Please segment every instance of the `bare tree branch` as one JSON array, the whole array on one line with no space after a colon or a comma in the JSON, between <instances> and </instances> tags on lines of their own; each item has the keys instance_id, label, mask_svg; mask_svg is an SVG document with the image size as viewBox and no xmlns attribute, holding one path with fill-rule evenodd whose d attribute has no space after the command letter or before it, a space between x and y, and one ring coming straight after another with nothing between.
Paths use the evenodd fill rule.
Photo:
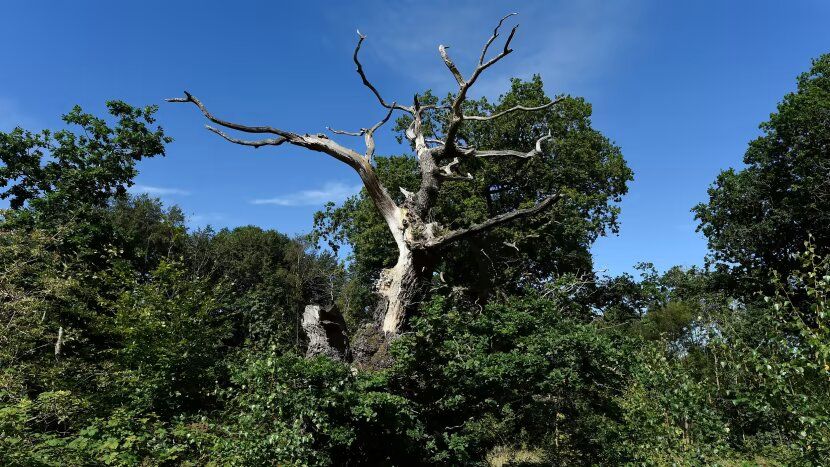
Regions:
<instances>
[{"instance_id":1,"label":"bare tree branch","mask_svg":"<svg viewBox=\"0 0 830 467\"><path fill-rule=\"evenodd\" d=\"M449 46L439 45L439 52L444 62L455 78L457 82L460 86L464 86L465 81L462 75L456 66L453 62L449 57L446 50Z\"/></svg>"},{"instance_id":2,"label":"bare tree branch","mask_svg":"<svg viewBox=\"0 0 830 467\"><path fill-rule=\"evenodd\" d=\"M502 18L497 25L494 30L493 34L487 42L484 47L480 56L479 65L482 65L486 56L489 47L493 42L499 35L499 30L505 20L510 17L519 14L514 12L507 15Z\"/></svg>"},{"instance_id":3,"label":"bare tree branch","mask_svg":"<svg viewBox=\"0 0 830 467\"><path fill-rule=\"evenodd\" d=\"M367 149L366 154L366 158L371 162L374 155L375 149L374 132L387 122L390 118L392 114L395 109L396 104L397 103L393 102L387 113L384 118L366 131L364 136Z\"/></svg>"},{"instance_id":4,"label":"bare tree branch","mask_svg":"<svg viewBox=\"0 0 830 467\"><path fill-rule=\"evenodd\" d=\"M489 39L484 48L481 59L479 64L468 79L459 81L459 91L452 103L451 108L451 118L446 131L446 147L449 153L453 152L456 148L455 139L462 123L465 119L462 110L462 105L465 100L467 92L476 81L483 71L499 61L514 50L509 47L519 25L514 26L505 42L502 52L501 52L486 62L483 62L484 56L494 40L498 35L498 31L504 20L513 15L508 15L500 21L494 31L494 36ZM443 57L447 54L439 48Z\"/></svg>"},{"instance_id":5,"label":"bare tree branch","mask_svg":"<svg viewBox=\"0 0 830 467\"><path fill-rule=\"evenodd\" d=\"M446 174L453 174L452 170L454 166L460 164L460 159L456 156L451 162L439 168Z\"/></svg>"},{"instance_id":6,"label":"bare tree branch","mask_svg":"<svg viewBox=\"0 0 830 467\"><path fill-rule=\"evenodd\" d=\"M271 141L267 140L249 141L232 137L212 127L207 128L229 141L238 144L257 147L268 144L277 145L287 142L291 144L327 154L355 169L363 178L366 171L363 158L352 150L342 146L322 135L312 135L306 134L302 135L288 131L268 126L248 126L220 119L211 114L203 103L194 96L185 91L185 98L169 98L167 102L190 103L196 105L207 119L224 127L248 133L271 133L282 137L283 141L278 138Z\"/></svg>"},{"instance_id":7,"label":"bare tree branch","mask_svg":"<svg viewBox=\"0 0 830 467\"><path fill-rule=\"evenodd\" d=\"M233 137L225 133L220 130L209 125L205 125L206 128L222 137L228 141L237 144L251 146L258 148L262 146L269 145L278 146L289 140L284 137L263 139L259 140L244 140Z\"/></svg>"},{"instance_id":8,"label":"bare tree branch","mask_svg":"<svg viewBox=\"0 0 830 467\"><path fill-rule=\"evenodd\" d=\"M425 153L429 151L425 138L425 135L423 130L422 113L423 108L421 107L417 92L413 97L413 120L411 125L407 132L407 137L410 134L409 129L411 129L412 139L416 152L417 157L421 160ZM430 170L425 160L420 163L422 175L428 175Z\"/></svg>"},{"instance_id":9,"label":"bare tree branch","mask_svg":"<svg viewBox=\"0 0 830 467\"><path fill-rule=\"evenodd\" d=\"M354 136L361 136L365 133L366 129L361 128L359 132L354 132L343 130L334 129L332 128L327 126L326 129L335 134L341 135Z\"/></svg>"},{"instance_id":10,"label":"bare tree branch","mask_svg":"<svg viewBox=\"0 0 830 467\"><path fill-rule=\"evenodd\" d=\"M197 106L207 119L219 125L239 131L250 133L271 133L290 139L299 136L293 133L268 126L248 126L223 120L216 117L211 114L200 100L184 90L185 98L170 98L166 99L167 102L180 103L185 103L190 102Z\"/></svg>"},{"instance_id":11,"label":"bare tree branch","mask_svg":"<svg viewBox=\"0 0 830 467\"><path fill-rule=\"evenodd\" d=\"M416 138L415 129L416 121L413 117L413 119L410 123L410 124L405 131L405 135L407 139L408 140L414 142Z\"/></svg>"},{"instance_id":12,"label":"bare tree branch","mask_svg":"<svg viewBox=\"0 0 830 467\"><path fill-rule=\"evenodd\" d=\"M528 159L536 155L535 149L527 153L523 153L519 151L511 150L486 150L484 151L472 151L470 154L475 157L485 158L492 157L499 157L501 156L514 157L522 159Z\"/></svg>"},{"instance_id":13,"label":"bare tree branch","mask_svg":"<svg viewBox=\"0 0 830 467\"><path fill-rule=\"evenodd\" d=\"M396 103L393 102L384 118L370 128L361 128L359 131L355 132L343 130L332 129L331 127L325 127L331 132L338 135L357 136L364 136L367 149L365 156L367 160L371 161L375 151L374 132L377 130L389 120L395 108Z\"/></svg>"},{"instance_id":14,"label":"bare tree branch","mask_svg":"<svg viewBox=\"0 0 830 467\"><path fill-rule=\"evenodd\" d=\"M481 74L485 70L499 61L507 55L513 52L513 49L510 49L510 45L517 29L518 29L518 24L512 28L510 33L505 42L502 52L492 58L488 61L480 65L476 68L471 76L467 81L466 89L464 89L465 93L472 85Z\"/></svg>"},{"instance_id":15,"label":"bare tree branch","mask_svg":"<svg viewBox=\"0 0 830 467\"><path fill-rule=\"evenodd\" d=\"M428 143L432 144L436 144L440 146L446 146L446 142L443 140L435 138L425 138L425 142ZM457 149L461 150L462 152L465 151L471 150L472 148L465 146L461 146L457 145Z\"/></svg>"},{"instance_id":16,"label":"bare tree branch","mask_svg":"<svg viewBox=\"0 0 830 467\"><path fill-rule=\"evenodd\" d=\"M560 96L546 104L534 107L529 107L518 105L500 112L486 116L464 115L462 120L475 121L489 121L511 113L517 111L527 111L527 112L543 110L548 108L562 101L564 98Z\"/></svg>"},{"instance_id":17,"label":"bare tree branch","mask_svg":"<svg viewBox=\"0 0 830 467\"><path fill-rule=\"evenodd\" d=\"M526 153L523 153L519 151L511 150L481 150L481 151L473 149L464 153L465 155L483 158L491 157L506 156L515 157L523 159L528 159L534 157L543 153L541 145L545 140L552 139L551 132L546 135L541 137L536 141L534 149Z\"/></svg>"},{"instance_id":18,"label":"bare tree branch","mask_svg":"<svg viewBox=\"0 0 830 467\"><path fill-rule=\"evenodd\" d=\"M400 192L403 194L406 199L411 199L414 197L414 193L408 190L403 187L399 187Z\"/></svg>"},{"instance_id":19,"label":"bare tree branch","mask_svg":"<svg viewBox=\"0 0 830 467\"><path fill-rule=\"evenodd\" d=\"M251 133L271 133L282 137L286 140L278 143L278 139L274 141L275 146L283 142L326 154L352 167L360 177L362 181L367 194L372 200L386 222L397 244L404 244L403 233L399 227L400 223L400 209L395 203L378 177L369 161L354 151L340 145L322 134L315 135L305 134L301 135L272 127L262 126L247 126L219 119L212 115L200 101L189 93L185 92L185 98L166 99L170 102L189 102L195 104L209 120L219 125L240 131ZM229 136L214 128L208 128L213 132L234 143L256 147L265 141L250 141L242 140ZM388 116L382 121L388 120Z\"/></svg>"},{"instance_id":20,"label":"bare tree branch","mask_svg":"<svg viewBox=\"0 0 830 467\"><path fill-rule=\"evenodd\" d=\"M395 108L396 103L394 101L393 103L393 107L389 109L389 110L382 120L377 123L367 131L370 133L374 132L386 123L390 118Z\"/></svg>"},{"instance_id":21,"label":"bare tree branch","mask_svg":"<svg viewBox=\"0 0 830 467\"><path fill-rule=\"evenodd\" d=\"M544 210L562 197L558 193L547 197L537 203L533 207L522 209L518 209L489 219L485 221L466 228L458 229L433 239L425 244L429 248L438 248L446 246L459 240L483 233L508 222L535 214Z\"/></svg>"},{"instance_id":22,"label":"bare tree branch","mask_svg":"<svg viewBox=\"0 0 830 467\"><path fill-rule=\"evenodd\" d=\"M465 175L458 174L453 172L453 167L460 163L458 156L449 163L443 166L439 167L440 171L438 175L441 180L448 181L467 181L475 179L469 172Z\"/></svg>"},{"instance_id":23,"label":"bare tree branch","mask_svg":"<svg viewBox=\"0 0 830 467\"><path fill-rule=\"evenodd\" d=\"M364 85L369 88L376 97L381 105L386 108L391 109L396 108L407 112L412 113L412 109L399 105L394 102L392 104L388 104L382 97L379 92L371 82L367 78L364 72L363 67L358 58L358 54L362 44L366 37L358 29L357 33L359 37L353 56L353 60L357 68L356 70L360 76Z\"/></svg>"},{"instance_id":24,"label":"bare tree branch","mask_svg":"<svg viewBox=\"0 0 830 467\"><path fill-rule=\"evenodd\" d=\"M451 174L439 173L438 176L441 180L446 181L471 181L475 179L469 172L465 175L455 174Z\"/></svg>"}]
</instances>

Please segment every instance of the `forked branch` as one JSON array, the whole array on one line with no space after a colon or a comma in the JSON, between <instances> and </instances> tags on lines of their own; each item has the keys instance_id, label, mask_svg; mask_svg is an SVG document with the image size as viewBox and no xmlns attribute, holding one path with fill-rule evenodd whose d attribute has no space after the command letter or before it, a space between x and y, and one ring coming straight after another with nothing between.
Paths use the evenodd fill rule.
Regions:
<instances>
[{"instance_id":1,"label":"forked branch","mask_svg":"<svg viewBox=\"0 0 830 467\"><path fill-rule=\"evenodd\" d=\"M322 135L302 135L292 132L268 126L249 126L221 119L213 115L201 101L185 90L185 97L179 98L167 98L166 102L183 103L193 103L208 120L223 127L243 132L259 134L267 133L279 136L279 138L256 140L245 140L233 137L214 127L208 126L206 128L227 140L236 144L257 147L268 145L278 146L286 142L315 151L327 154L349 165L359 172L366 169L362 166L364 162L360 155L350 149L344 147Z\"/></svg>"},{"instance_id":2,"label":"forked branch","mask_svg":"<svg viewBox=\"0 0 830 467\"><path fill-rule=\"evenodd\" d=\"M461 163L458 157L455 157L451 162L445 165L440 167L440 171L438 174L439 178L445 181L469 181L475 179L469 172L465 175L454 173L453 167Z\"/></svg>"},{"instance_id":3,"label":"forked branch","mask_svg":"<svg viewBox=\"0 0 830 467\"><path fill-rule=\"evenodd\" d=\"M519 14L514 12L507 15L502 18L497 25L494 30L493 35L489 39L485 45L480 56L479 65L483 65L487 52L489 47L493 42L499 35L499 30L505 20L510 17Z\"/></svg>"},{"instance_id":4,"label":"forked branch","mask_svg":"<svg viewBox=\"0 0 830 467\"><path fill-rule=\"evenodd\" d=\"M467 93L483 71L499 61L514 50L509 47L519 25L514 26L505 42L502 52L485 62L486 55L490 46L499 35L500 28L505 20L515 14L509 14L500 20L494 31L493 35L489 38L482 51L478 65L469 78L465 80L458 71L457 67L447 54L445 45L439 46L439 51L445 63L459 84L459 90L450 107L451 116L446 133L446 148L451 154L456 148L455 140L461 125L465 119L462 110L462 104L466 99Z\"/></svg>"},{"instance_id":5,"label":"forked branch","mask_svg":"<svg viewBox=\"0 0 830 467\"><path fill-rule=\"evenodd\" d=\"M396 103L393 102L384 118L370 128L362 128L356 132L333 129L331 127L327 127L328 130L334 134L352 136L364 136L365 142L367 149L365 155L366 159L371 162L375 151L374 133L389 120L395 108Z\"/></svg>"},{"instance_id":6,"label":"forked branch","mask_svg":"<svg viewBox=\"0 0 830 467\"><path fill-rule=\"evenodd\" d=\"M367 149L365 156L371 162L374 155L375 150L375 146L374 133L389 120L392 114L395 109L396 104L394 101L383 119L367 130L364 136Z\"/></svg>"}]
</instances>

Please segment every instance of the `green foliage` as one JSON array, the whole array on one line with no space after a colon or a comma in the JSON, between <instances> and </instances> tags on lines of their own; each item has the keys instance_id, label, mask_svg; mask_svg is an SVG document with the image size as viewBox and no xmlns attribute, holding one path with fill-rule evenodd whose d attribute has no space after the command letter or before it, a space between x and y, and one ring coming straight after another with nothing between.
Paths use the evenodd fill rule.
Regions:
<instances>
[{"instance_id":1,"label":"green foliage","mask_svg":"<svg viewBox=\"0 0 830 467\"><path fill-rule=\"evenodd\" d=\"M418 412L426 426L433 463L445 465L475 464L496 447L543 449L550 463L592 463L613 461L605 457L604 443L612 441L614 434L608 427L618 415L619 409L614 401L615 395L625 387L628 376L630 342L619 334L598 331L593 325L575 319L565 294L551 298L512 299L502 304L491 303L483 308L474 305L454 306L442 299L435 300L415 322L413 333L401 339L397 348L393 379L406 396L418 404Z\"/></svg>"},{"instance_id":2,"label":"green foliage","mask_svg":"<svg viewBox=\"0 0 830 467\"><path fill-rule=\"evenodd\" d=\"M689 371L689 360L674 358L658 346L647 346L639 355L637 363L632 369L634 380L624 391L617 401L623 414L618 441L613 448L619 458L645 465L666 465L713 464L728 450L727 437L730 429L716 407L710 403L711 392L708 381L701 381Z\"/></svg>"},{"instance_id":3,"label":"green foliage","mask_svg":"<svg viewBox=\"0 0 830 467\"><path fill-rule=\"evenodd\" d=\"M344 463L363 465L375 465L420 458L420 429L411 401L385 391L383 375L356 374L346 365L323 358L308 360L295 356L265 352L245 359L234 369L233 384L225 393L229 399L225 415L227 423L219 428L214 461L221 465L330 465Z\"/></svg>"},{"instance_id":4,"label":"green foliage","mask_svg":"<svg viewBox=\"0 0 830 467\"><path fill-rule=\"evenodd\" d=\"M815 462L830 457L830 410L827 405L830 392L830 317L828 313L828 299L830 295L830 258L817 256L814 246L808 242L805 252L795 257L800 266L785 279L773 279L776 295L764 298L767 303L764 312L748 310L748 317L735 325L739 331L728 344L729 367L736 375L735 386L729 391L742 430L751 434L767 431L787 440L801 458ZM793 302L790 297L806 295L808 299Z\"/></svg>"},{"instance_id":5,"label":"green foliage","mask_svg":"<svg viewBox=\"0 0 830 467\"><path fill-rule=\"evenodd\" d=\"M620 401L625 410L624 441L621 447L629 458L649 464L682 463L711 463L729 460L791 464L819 464L830 455L830 427L827 408L830 391L830 368L828 364L827 299L830 292L830 261L817 256L814 246L807 244L807 250L796 258L800 265L785 279L773 279L768 289L777 291L758 302L725 304L720 307L698 308L687 323L689 302L676 301L686 324L682 329L669 319L671 333L645 334L657 344L641 354L638 365L632 370L635 379ZM656 308L657 318L650 321L648 313L641 324L648 332L654 324L665 320L666 308ZM793 303L791 296L808 297Z\"/></svg>"},{"instance_id":6,"label":"green foliage","mask_svg":"<svg viewBox=\"0 0 830 467\"><path fill-rule=\"evenodd\" d=\"M395 343L396 366L384 373L356 372L345 365L322 358L308 360L276 351L243 354L232 368L232 385L221 392L226 401L224 413L210 427L212 461L225 465L328 465L340 463L372 464L478 465L490 451L507 448L532 450L548 462L563 463L613 462L605 445L617 440L620 409L615 397L628 385L632 341L614 332L598 332L594 325L581 320L563 295L557 298L528 298L485 307L435 300L414 323L414 331Z\"/></svg>"},{"instance_id":7,"label":"green foliage","mask_svg":"<svg viewBox=\"0 0 830 467\"><path fill-rule=\"evenodd\" d=\"M77 407L72 407L73 395L66 391L41 393L36 400L24 399L13 405L6 405L0 408L0 457L7 465L46 466L79 465L160 465L182 460L182 454L189 451L188 426L176 425L171 428L152 414L142 414L118 407L106 418L96 418L76 431L46 432L36 429L38 425L56 420L65 420L78 415ZM194 465L185 460L178 465Z\"/></svg>"},{"instance_id":8,"label":"green foliage","mask_svg":"<svg viewBox=\"0 0 830 467\"><path fill-rule=\"evenodd\" d=\"M53 213L79 202L100 206L105 205L113 196L123 196L137 173L134 164L142 159L164 154L164 145L172 141L160 127L153 130L146 126L153 124L157 106L134 108L120 101L111 101L106 104L110 114L117 119L116 127L110 127L105 120L83 112L78 105L62 118L67 124L79 127L84 133L74 133L68 130L52 132L45 130L38 134L16 128L9 133L0 133L0 187L9 187L0 194L0 198L10 200L12 209L19 209L29 202L44 204L38 208Z\"/></svg>"},{"instance_id":9,"label":"green foliage","mask_svg":"<svg viewBox=\"0 0 830 467\"><path fill-rule=\"evenodd\" d=\"M216 289L208 286L202 281L188 281L184 270L178 265L162 262L147 282L132 287L119 298L114 307L113 325L118 331L117 337L121 344L115 352L114 360L123 371L117 375L123 388L123 398L136 406L164 414L174 414L194 408L209 406L206 392L212 390L221 378L225 341L229 338L230 328L227 312L221 308Z\"/></svg>"},{"instance_id":10,"label":"green foliage","mask_svg":"<svg viewBox=\"0 0 830 467\"><path fill-rule=\"evenodd\" d=\"M743 290L752 290L767 283L772 270L785 273L799 265L790 256L799 252L803 241L812 233L820 253L826 254L830 245L830 185L828 181L827 147L830 142L830 55L823 55L814 61L811 70L798 77L798 91L786 95L768 121L761 125L764 135L751 142L744 158L745 168L738 171L731 169L722 172L709 190L710 202L694 207L695 215L700 221L700 230L707 236L714 261L733 268L732 283L743 281L747 275L757 278Z\"/></svg>"}]
</instances>

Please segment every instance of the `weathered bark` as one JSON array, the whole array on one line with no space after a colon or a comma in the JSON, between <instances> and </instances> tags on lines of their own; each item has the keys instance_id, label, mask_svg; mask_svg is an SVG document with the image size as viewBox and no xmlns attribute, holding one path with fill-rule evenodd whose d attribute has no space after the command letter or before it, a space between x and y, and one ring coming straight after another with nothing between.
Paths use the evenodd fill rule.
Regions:
<instances>
[{"instance_id":1,"label":"weathered bark","mask_svg":"<svg viewBox=\"0 0 830 467\"><path fill-rule=\"evenodd\" d=\"M375 287L378 298L372 321L360 328L354 338L353 356L355 366L366 369L378 369L387 367L393 362L388 348L393 341L405 331L409 323L409 319L416 313L420 305L426 298L435 266L436 260L431 251L420 248L412 248L405 242L399 253L398 259L394 267L382 270Z\"/></svg>"},{"instance_id":2,"label":"weathered bark","mask_svg":"<svg viewBox=\"0 0 830 467\"><path fill-rule=\"evenodd\" d=\"M323 355L339 361L351 361L351 356L345 321L334 305L324 308L319 305L306 305L302 319L302 326L309 340L306 355L308 357Z\"/></svg>"},{"instance_id":3,"label":"weathered bark","mask_svg":"<svg viewBox=\"0 0 830 467\"><path fill-rule=\"evenodd\" d=\"M376 288L379 299L374 321L363 327L357 334L352 349L357 366L376 368L387 366L391 360L388 353L389 344L406 329L409 320L426 296L437 261L444 250L456 242L484 234L505 223L539 213L560 198L556 193L541 199L532 207L501 214L469 227L448 231L431 220L431 213L436 204L443 183L447 181L468 181L474 179L471 174L461 174L454 172L463 159L491 157L513 157L529 159L542 153L542 143L552 137L548 134L537 139L534 149L526 153L512 150L481 150L463 145L459 134L464 121L489 121L514 112L540 111L555 105L559 98L537 107L518 106L490 115L464 115L463 110L468 91L485 70L512 52L510 45L518 26L512 28L501 51L486 61L489 48L499 36L500 27L511 14L501 19L483 48L477 66L470 76L465 78L449 56L445 46L439 46L439 53L458 85L458 91L450 106L420 105L416 96L411 107L387 101L368 79L357 56L365 37L360 33L353 57L360 79L386 111L384 118L373 126L355 131L329 130L338 135L364 136L367 151L362 154L341 145L322 134L301 134L269 126L250 126L223 120L210 113L202 102L185 91L185 97L168 99L168 102L193 103L208 120L221 127L250 134L267 134L273 137L254 140L239 139L211 126L207 128L230 142L255 148L288 144L326 154L354 169L360 177L367 195L379 211L396 243L399 253L396 265L381 272ZM373 163L375 149L374 132L387 122L396 110L412 117L412 123L405 133L413 148L420 167L421 185L415 194L404 191L406 199L399 207L377 176ZM309 316L307 333L315 338L311 353L338 354L339 350L331 350L330 338L319 310L306 309ZM426 112L446 112L447 122L441 139L428 138L422 124Z\"/></svg>"},{"instance_id":4,"label":"weathered bark","mask_svg":"<svg viewBox=\"0 0 830 467\"><path fill-rule=\"evenodd\" d=\"M400 334L404 329L407 323L407 319L419 306L425 297L427 288L434 269L434 263L425 252L408 250L403 250L400 255L395 267L382 271L377 284L377 291L385 305L381 328L384 333L394 335Z\"/></svg>"}]
</instances>

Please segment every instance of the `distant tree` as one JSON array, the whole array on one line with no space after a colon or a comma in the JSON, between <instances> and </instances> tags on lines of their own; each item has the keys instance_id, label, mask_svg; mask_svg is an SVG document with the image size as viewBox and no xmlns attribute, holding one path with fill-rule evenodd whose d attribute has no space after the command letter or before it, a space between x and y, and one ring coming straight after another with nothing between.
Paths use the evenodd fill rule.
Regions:
<instances>
[{"instance_id":1,"label":"distant tree","mask_svg":"<svg viewBox=\"0 0 830 467\"><path fill-rule=\"evenodd\" d=\"M109 101L107 107L115 122L83 112L77 105L63 119L69 127L56 131L43 130L38 134L18 127L7 133L0 132L0 199L9 200L11 210L0 217L6 228L37 228L61 231L61 242L55 246L69 263L88 268L108 269L112 266L105 257L114 244L109 209L113 202L126 199L127 191L137 173L136 163L143 159L165 154L165 145L173 140L157 125L154 129L156 106L134 107L120 101Z\"/></svg>"},{"instance_id":2,"label":"distant tree","mask_svg":"<svg viewBox=\"0 0 830 467\"><path fill-rule=\"evenodd\" d=\"M755 278L752 284L746 284L750 289L767 283L770 272L774 269L784 275L798 264L793 255L800 252L810 233L818 253L825 254L830 250L830 53L815 60L810 71L799 76L797 91L786 95L768 121L761 125L764 135L751 142L744 158L746 168L739 170L730 169L722 172L709 190L709 201L695 206L694 211L700 223L699 228L707 237L713 260L734 273L733 281L750 276Z\"/></svg>"},{"instance_id":3,"label":"distant tree","mask_svg":"<svg viewBox=\"0 0 830 467\"><path fill-rule=\"evenodd\" d=\"M233 318L235 343L246 341L260 345L278 345L282 350L302 344L299 319L305 303L330 304L342 281L342 269L333 255L329 253L317 254L303 238L293 239L274 230L266 230L253 226L243 226L232 229L222 229L217 232L207 229L197 230L189 235L185 257L194 279L207 279L212 284L221 284L225 294L222 305Z\"/></svg>"},{"instance_id":4,"label":"distant tree","mask_svg":"<svg viewBox=\"0 0 830 467\"><path fill-rule=\"evenodd\" d=\"M515 189L488 194L491 206L483 204L467 216L452 223L435 215L445 201L448 182L470 182L474 177L466 171L480 168L484 160L503 158L525 161L541 158L557 145L553 125L534 125L520 118L513 127L503 126L491 138L488 131L474 129L484 124L498 122L505 117L541 111L556 113L557 109L574 104L563 97L550 99L538 94L528 99L518 95L512 105L480 108L468 101L468 93L484 71L512 52L510 46L517 27L511 30L500 52L488 60L487 55L508 15L501 20L484 46L474 70L467 78L461 73L443 45L438 48L442 58L458 85L458 91L443 103L436 103L416 94L411 106L387 101L368 79L358 58L358 52L366 36L360 35L354 55L358 74L387 113L378 123L358 131L331 130L334 134L364 137L367 150L362 154L341 145L324 134L301 134L269 126L250 126L223 120L213 115L201 101L189 93L167 101L195 104L208 120L222 127L246 133L272 135L266 139L250 140L240 139L214 127L207 128L232 143L255 147L278 146L286 143L324 153L353 168L361 178L365 193L379 213L396 245L396 263L380 272L375 289L380 298L376 328L366 333L366 347L355 353L359 361L372 365L389 361L384 357L387 343L401 332L428 292L428 287L442 259L453 252L461 241L475 241L509 223L525 219L534 220L537 225L560 222L556 215L566 208L550 209L556 206L578 202L582 196L556 183L561 177L550 177L538 186L515 185ZM419 181L413 191L384 184L375 165L375 133L396 111L402 112L408 124L403 134L413 147ZM510 141L522 150L508 150L494 144L505 142L497 133L512 134ZM500 182L494 171L485 183L489 188ZM588 184L582 194L587 197L596 187ZM607 148L608 144L602 137L596 142ZM588 145L589 153L599 149ZM477 203L476 199L470 197L468 203ZM536 101L529 106L522 103ZM580 119L582 126L588 121Z\"/></svg>"},{"instance_id":5,"label":"distant tree","mask_svg":"<svg viewBox=\"0 0 830 467\"><path fill-rule=\"evenodd\" d=\"M184 254L187 243L187 231L184 214L178 206L173 206L166 209L160 200L144 195L120 197L113 200L107 210L108 219L105 220L112 225L113 231L124 251L124 255L132 260L136 269L142 274L147 275L158 266L163 259L178 258Z\"/></svg>"},{"instance_id":6,"label":"distant tree","mask_svg":"<svg viewBox=\"0 0 830 467\"><path fill-rule=\"evenodd\" d=\"M172 141L160 128L149 128L155 121L156 106L136 108L119 101L111 101L106 104L110 114L118 120L115 126L110 126L105 120L83 112L78 105L62 118L67 124L79 127L82 132L74 132L68 129L52 132L45 130L39 133L33 133L18 127L8 133L0 133L0 189L0 199L8 199L12 209L20 209L29 203L50 203L56 205L53 212L75 205L86 203L97 206L105 206L115 196L123 196L137 173L135 165L140 159L164 155L164 145Z\"/></svg>"}]
</instances>

